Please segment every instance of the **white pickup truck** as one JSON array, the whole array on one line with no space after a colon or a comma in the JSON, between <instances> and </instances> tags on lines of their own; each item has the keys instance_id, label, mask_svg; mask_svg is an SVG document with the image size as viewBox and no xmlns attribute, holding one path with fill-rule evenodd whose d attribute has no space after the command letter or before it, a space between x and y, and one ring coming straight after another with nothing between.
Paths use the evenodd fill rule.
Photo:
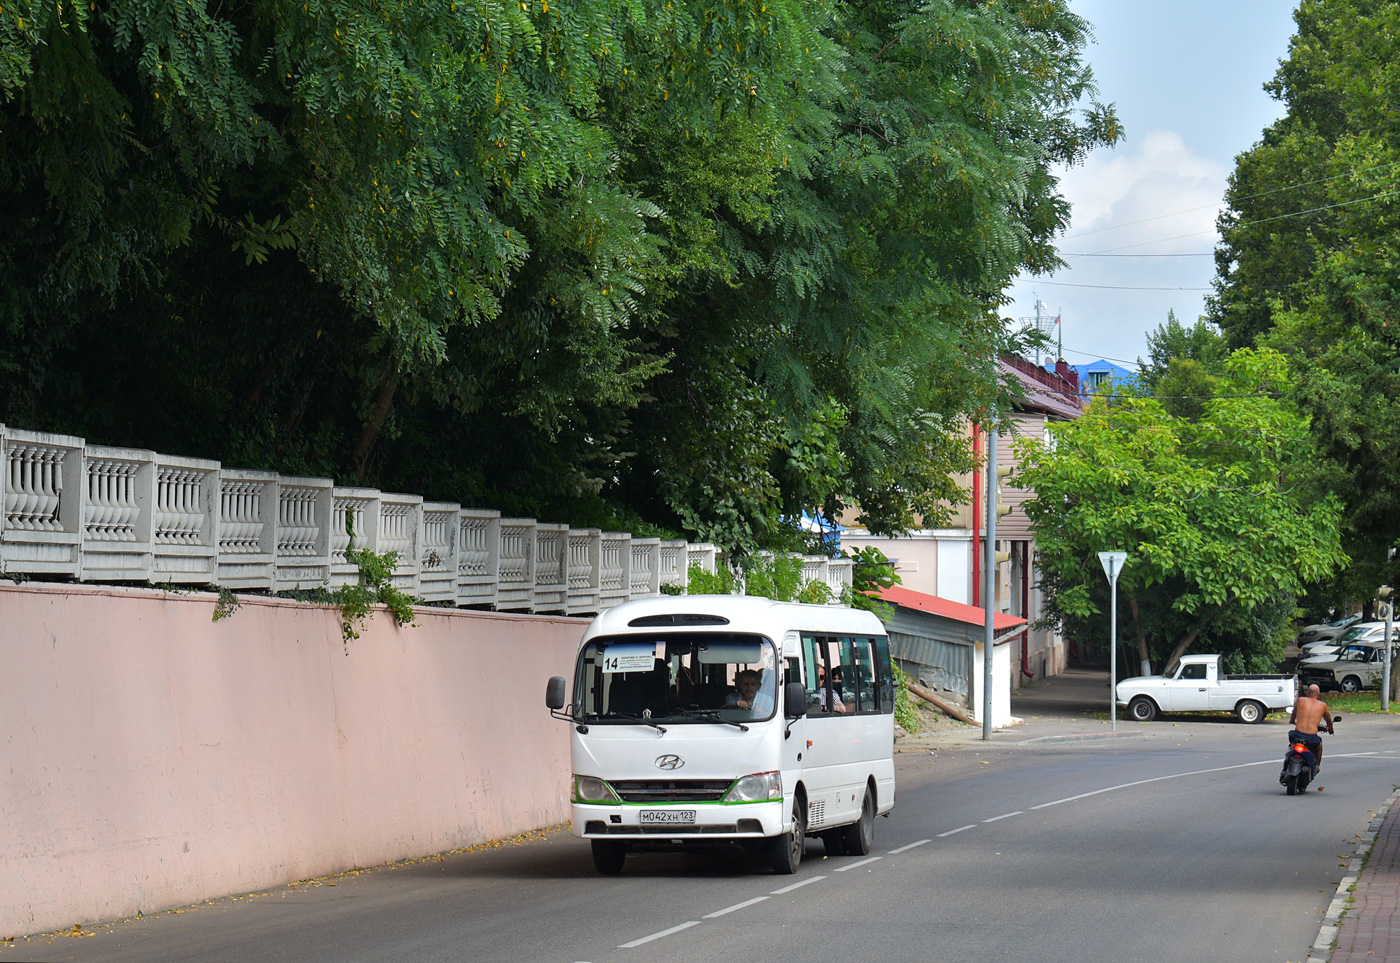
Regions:
<instances>
[{"instance_id":1,"label":"white pickup truck","mask_svg":"<svg viewBox=\"0 0 1400 963\"><path fill-rule=\"evenodd\" d=\"M1295 677L1284 675L1254 675L1220 676L1218 655L1187 655L1166 675L1129 678L1118 683L1116 689L1116 704L1127 707L1129 716L1137 722L1152 721L1159 712L1232 711L1245 723L1258 723L1270 712L1289 708L1295 703L1297 684Z\"/></svg>"}]
</instances>

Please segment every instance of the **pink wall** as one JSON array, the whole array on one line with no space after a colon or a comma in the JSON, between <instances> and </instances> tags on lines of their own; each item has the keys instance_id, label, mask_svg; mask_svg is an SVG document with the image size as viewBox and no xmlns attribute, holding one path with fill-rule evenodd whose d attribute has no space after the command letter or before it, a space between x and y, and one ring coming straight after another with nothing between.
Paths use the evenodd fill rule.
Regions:
<instances>
[{"instance_id":1,"label":"pink wall","mask_svg":"<svg viewBox=\"0 0 1400 963\"><path fill-rule=\"evenodd\" d=\"M569 728L549 717L543 699L548 676L568 675L585 620L422 608L415 627L399 629L380 611L345 652L334 609L278 600L247 600L230 618L213 623L214 595L29 583L0 587L0 937L134 914L414 855L438 852L561 822L568 818Z\"/></svg>"}]
</instances>

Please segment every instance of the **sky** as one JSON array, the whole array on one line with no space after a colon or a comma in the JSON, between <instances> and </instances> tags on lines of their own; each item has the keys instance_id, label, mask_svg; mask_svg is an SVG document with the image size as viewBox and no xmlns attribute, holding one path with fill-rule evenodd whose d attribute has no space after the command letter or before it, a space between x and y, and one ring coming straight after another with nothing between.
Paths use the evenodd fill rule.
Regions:
<instances>
[{"instance_id":1,"label":"sky","mask_svg":"<svg viewBox=\"0 0 1400 963\"><path fill-rule=\"evenodd\" d=\"M1295 28L1292 14L1296 4L1279 0L1071 0L1071 9L1092 23L1094 42L1087 50L1102 101L1114 104L1126 135L1115 148L1096 150L1082 165L1062 171L1061 191L1073 206L1072 222L1057 245L1068 266L1052 275L1020 277L1006 293L1014 299L1001 313L1017 321L1035 316L1037 299L1045 305L1041 313L1061 317L1058 333L1066 361L1077 366L1102 358L1130 367L1147 354L1146 335L1165 322L1170 309L1188 326L1204 313L1214 274L1215 221L1236 155L1252 146L1285 109L1261 88L1275 73Z\"/></svg>"}]
</instances>

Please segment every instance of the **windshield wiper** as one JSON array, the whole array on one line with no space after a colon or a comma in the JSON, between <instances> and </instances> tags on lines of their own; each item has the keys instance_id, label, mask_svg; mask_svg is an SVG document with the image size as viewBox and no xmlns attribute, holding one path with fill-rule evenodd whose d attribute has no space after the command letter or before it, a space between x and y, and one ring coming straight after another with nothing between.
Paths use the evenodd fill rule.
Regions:
<instances>
[{"instance_id":1,"label":"windshield wiper","mask_svg":"<svg viewBox=\"0 0 1400 963\"><path fill-rule=\"evenodd\" d=\"M748 731L749 727L742 722L721 718L718 709L689 708L682 711L686 717L697 717L737 727L743 731Z\"/></svg>"},{"instance_id":2,"label":"windshield wiper","mask_svg":"<svg viewBox=\"0 0 1400 963\"><path fill-rule=\"evenodd\" d=\"M605 718L610 719L620 719L638 723L650 726L656 729L663 734L668 730L666 728L648 718L639 717L621 713L608 713Z\"/></svg>"}]
</instances>

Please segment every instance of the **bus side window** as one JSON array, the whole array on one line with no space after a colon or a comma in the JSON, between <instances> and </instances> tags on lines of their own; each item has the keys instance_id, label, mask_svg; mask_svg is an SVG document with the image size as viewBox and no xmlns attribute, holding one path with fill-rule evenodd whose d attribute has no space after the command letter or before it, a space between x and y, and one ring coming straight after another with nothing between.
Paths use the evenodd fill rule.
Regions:
<instances>
[{"instance_id":1,"label":"bus side window","mask_svg":"<svg viewBox=\"0 0 1400 963\"><path fill-rule=\"evenodd\" d=\"M854 676L857 710L862 713L879 713L876 665L871 638L857 638L853 641L854 663Z\"/></svg>"},{"instance_id":2,"label":"bus side window","mask_svg":"<svg viewBox=\"0 0 1400 963\"><path fill-rule=\"evenodd\" d=\"M875 657L874 668L879 696L878 704L882 713L889 714L894 712L895 704L892 665L888 638L878 636L874 641Z\"/></svg>"}]
</instances>

